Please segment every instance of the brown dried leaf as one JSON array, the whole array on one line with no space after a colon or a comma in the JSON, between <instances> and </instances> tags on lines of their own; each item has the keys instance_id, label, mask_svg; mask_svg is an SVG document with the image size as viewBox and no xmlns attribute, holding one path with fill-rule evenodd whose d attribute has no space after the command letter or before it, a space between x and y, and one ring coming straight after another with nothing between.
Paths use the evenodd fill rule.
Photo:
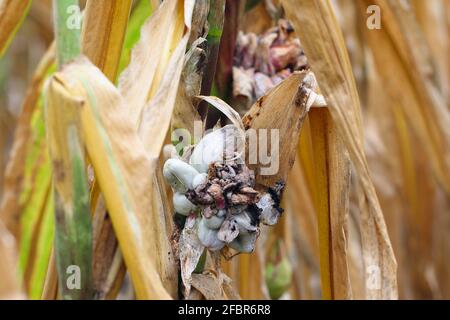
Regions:
<instances>
[{"instance_id":1,"label":"brown dried leaf","mask_svg":"<svg viewBox=\"0 0 450 320\"><path fill-rule=\"evenodd\" d=\"M384 219L370 175L364 151L363 134L359 100L346 47L338 24L335 17L330 1L292 0L282 0L288 18L293 24L294 28L302 43L312 69L315 74L329 106L330 113L338 131L349 153L363 187L367 209L366 220L370 220L372 224L364 224L362 229L366 277L369 281L375 279L375 285L366 287L367 298L376 298L393 299L397 298L397 265L387 231Z\"/></svg>"},{"instance_id":2,"label":"brown dried leaf","mask_svg":"<svg viewBox=\"0 0 450 320\"><path fill-rule=\"evenodd\" d=\"M301 82L311 76L306 73L300 72L296 72L267 93L257 101L243 119L245 129L257 130L254 137L249 134L249 140L254 139L260 139L260 135L271 135L270 129L277 129L279 140L279 168L276 174L268 175L261 174L264 169L261 165L255 165L256 153L259 150L249 150L249 155L246 160L250 162L249 167L255 171L257 183L269 187L273 187L277 182L281 181L286 182L288 174L294 163L299 136L303 121L307 113L306 102L308 97L303 89L310 85ZM271 150L272 142L268 144L267 150ZM271 155L273 159L276 159L275 155ZM258 129L266 129L266 132Z\"/></svg>"}]
</instances>

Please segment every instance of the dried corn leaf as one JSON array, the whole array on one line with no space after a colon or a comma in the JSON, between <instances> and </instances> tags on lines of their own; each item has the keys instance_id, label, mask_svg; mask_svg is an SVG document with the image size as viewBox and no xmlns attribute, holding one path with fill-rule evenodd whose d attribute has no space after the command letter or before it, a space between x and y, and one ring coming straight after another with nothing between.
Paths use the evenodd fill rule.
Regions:
<instances>
[{"instance_id":1,"label":"dried corn leaf","mask_svg":"<svg viewBox=\"0 0 450 320\"><path fill-rule=\"evenodd\" d=\"M392 101L396 101L404 110L409 122L416 132L429 157L435 173L435 178L441 183L448 193L450 193L450 116L444 99L438 88L434 79L435 73L431 64L430 54L411 6L407 4L403 5L399 2L388 0L380 0L375 2L383 11L382 20L383 28L376 32L365 32L378 66L378 70Z\"/></svg>"},{"instance_id":2,"label":"dried corn leaf","mask_svg":"<svg viewBox=\"0 0 450 320\"><path fill-rule=\"evenodd\" d=\"M397 283L396 274L397 266L387 231L384 219L370 175L367 162L365 157L359 99L349 59L339 26L336 20L330 1L321 1L303 0L299 1L282 0L288 18L293 24L294 28L302 43L307 57L329 106L330 113L338 131L348 151L362 184L365 195L365 202L368 210L362 213L367 222L362 225L365 270L367 282L366 291L367 298L376 298L393 299L397 298Z\"/></svg>"},{"instance_id":3,"label":"dried corn leaf","mask_svg":"<svg viewBox=\"0 0 450 320\"><path fill-rule=\"evenodd\" d=\"M107 78L114 82L117 74L124 39L132 2L131 0L89 0L86 4L81 38L82 44L82 53L88 57L97 67L103 71Z\"/></svg>"},{"instance_id":4,"label":"dried corn leaf","mask_svg":"<svg viewBox=\"0 0 450 320\"><path fill-rule=\"evenodd\" d=\"M139 299L152 298L166 299L170 298L163 286L158 273L160 261L164 261L162 254L158 249L157 236L157 222L149 211L152 205L151 200L152 178L156 164L147 157L123 98L106 77L85 58L81 58L72 63L67 65L62 72L55 75L55 80L72 96L78 97L84 107L78 109L81 120L81 129L89 156L91 160L101 189L104 195L107 208L112 220L125 262L130 273L137 296Z\"/></svg>"},{"instance_id":5,"label":"dried corn leaf","mask_svg":"<svg viewBox=\"0 0 450 320\"><path fill-rule=\"evenodd\" d=\"M132 1L102 1L88 1L86 5L81 38L82 51L108 78L111 82L115 81L117 76L129 15L131 9ZM121 255L111 222L105 212L104 200L100 195L98 183L94 183L91 192L91 206L95 208L94 231L94 268L93 273L95 294L97 299L102 299L107 295L116 279L121 283L125 272L117 273L125 268L120 260Z\"/></svg>"},{"instance_id":6,"label":"dried corn leaf","mask_svg":"<svg viewBox=\"0 0 450 320\"><path fill-rule=\"evenodd\" d=\"M23 187L26 156L32 131L30 123L38 102L40 96L43 83L49 72L51 67L54 63L55 57L55 47L53 43L41 60L36 70L26 96L23 103L21 113L14 135L14 142L11 151L9 161L6 167L2 200L0 208L0 218L4 220L5 225L13 234L17 239L19 232L20 211L21 209L20 199L17 195L22 193L21 191Z\"/></svg>"},{"instance_id":7,"label":"dried corn leaf","mask_svg":"<svg viewBox=\"0 0 450 320\"><path fill-rule=\"evenodd\" d=\"M316 187L313 193L318 220L322 290L323 299L350 299L352 294L349 279L349 273L347 265L347 248L346 233L349 204L350 166L344 146L330 115L328 109L311 109L309 115L314 162L315 182Z\"/></svg>"},{"instance_id":8,"label":"dried corn leaf","mask_svg":"<svg viewBox=\"0 0 450 320\"><path fill-rule=\"evenodd\" d=\"M188 1L170 0L163 2L141 29L141 38L134 48L129 66L124 70L119 79L119 89L122 95L129 106L132 119L136 124L140 124L140 118L145 107L149 99L154 96L160 86L161 80L171 58L171 54L178 47L182 46L184 41L180 41L185 33L185 26L189 31L193 5L193 1ZM176 86L179 82L175 80Z\"/></svg>"},{"instance_id":9,"label":"dried corn leaf","mask_svg":"<svg viewBox=\"0 0 450 320\"><path fill-rule=\"evenodd\" d=\"M23 0L19 1L15 0L2 0L0 3L0 57L3 56L14 36L27 14L33 0Z\"/></svg>"},{"instance_id":10,"label":"dried corn leaf","mask_svg":"<svg viewBox=\"0 0 450 320\"><path fill-rule=\"evenodd\" d=\"M36 232L37 235L35 236L36 242L33 265L33 268L30 275L29 295L30 299L40 299L45 282L47 269L51 260L50 259L54 240L54 208L53 193L50 191L43 211L41 222L39 228Z\"/></svg>"},{"instance_id":11,"label":"dried corn leaf","mask_svg":"<svg viewBox=\"0 0 450 320\"><path fill-rule=\"evenodd\" d=\"M152 84L152 88L149 94L150 101L145 106L142 112L142 116L139 128L139 133L143 142L149 157L157 159L163 146L170 123L171 116L174 108L177 93L183 67L185 53L188 40L189 40L194 1L184 1L184 9L179 2L177 9L177 16L176 24L177 28L174 32L174 38L171 40L178 42L171 42L168 51L164 52L160 62ZM131 60L129 68L124 72L126 73L138 64L142 58L136 54L136 58ZM162 10L166 8L166 3L163 3L158 10ZM140 43L138 43L136 50L138 50ZM126 99L129 93L125 92ZM122 78L127 79L125 75ZM151 30L152 33L157 31ZM143 26L144 29L148 26ZM172 52L170 56L167 55Z\"/></svg>"},{"instance_id":12,"label":"dried corn leaf","mask_svg":"<svg viewBox=\"0 0 450 320\"><path fill-rule=\"evenodd\" d=\"M450 102L450 63L448 57L448 52L450 48L450 41L448 35L448 17L447 19L448 10L446 0L432 0L430 1L414 0L412 2L417 20L423 29L426 40L435 64L436 79L442 94L448 105Z\"/></svg>"}]
</instances>

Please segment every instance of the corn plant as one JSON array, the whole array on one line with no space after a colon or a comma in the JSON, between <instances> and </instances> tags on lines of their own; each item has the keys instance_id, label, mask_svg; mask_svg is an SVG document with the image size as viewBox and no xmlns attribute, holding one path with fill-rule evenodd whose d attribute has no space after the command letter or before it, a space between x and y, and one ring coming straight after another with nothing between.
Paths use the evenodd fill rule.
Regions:
<instances>
[{"instance_id":1,"label":"corn plant","mask_svg":"<svg viewBox=\"0 0 450 320\"><path fill-rule=\"evenodd\" d=\"M423 1L372 0L279 0L251 1L239 0L85 0L0 0L0 299L183 299L190 300L245 299L345 299L450 298L449 256L450 128L447 2L443 0Z\"/></svg>"}]
</instances>

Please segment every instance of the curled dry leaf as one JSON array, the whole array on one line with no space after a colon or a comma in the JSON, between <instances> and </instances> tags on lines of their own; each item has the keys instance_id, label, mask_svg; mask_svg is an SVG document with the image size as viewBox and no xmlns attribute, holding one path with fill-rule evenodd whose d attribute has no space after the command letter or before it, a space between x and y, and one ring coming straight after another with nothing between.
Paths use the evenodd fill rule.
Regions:
<instances>
[{"instance_id":1,"label":"curled dry leaf","mask_svg":"<svg viewBox=\"0 0 450 320\"><path fill-rule=\"evenodd\" d=\"M303 122L307 113L306 103L310 93L306 88L312 89L308 79L313 76L305 72L296 72L282 82L259 99L247 113L243 119L244 126L247 131L249 142L254 144L261 139L267 139L267 135L272 135L270 128L278 131L273 131L276 135L271 137L279 140L279 146L276 141L268 143L267 150L271 150L279 155L278 169L275 174L266 175L267 169L260 165L254 165L258 156L257 154L258 150L248 150L249 154L246 158L249 163L249 167L255 170L256 178L257 183L266 187L274 187L279 182L286 182L288 174L294 163L296 154L296 148ZM278 158L274 155L273 159Z\"/></svg>"}]
</instances>

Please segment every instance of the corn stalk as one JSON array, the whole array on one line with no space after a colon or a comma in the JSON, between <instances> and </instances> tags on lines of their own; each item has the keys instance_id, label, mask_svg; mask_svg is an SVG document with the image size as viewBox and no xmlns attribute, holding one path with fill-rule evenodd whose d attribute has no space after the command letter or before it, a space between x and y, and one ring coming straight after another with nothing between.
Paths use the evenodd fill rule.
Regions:
<instances>
[{"instance_id":1,"label":"corn stalk","mask_svg":"<svg viewBox=\"0 0 450 320\"><path fill-rule=\"evenodd\" d=\"M82 139L78 132L78 116L75 111L80 107L80 100L75 96L69 96L59 82L52 78L45 89L47 137L53 170L53 180L55 196L55 219L56 223L55 242L56 259L59 278L59 290L63 299L86 299L91 298L93 293L92 282L92 230L88 187L86 177ZM54 7L57 53L57 60L60 69L68 62L80 54L80 33L78 29L71 30L67 24L69 6L78 7L78 1L67 0L65 1L54 1Z\"/></svg>"}]
</instances>

